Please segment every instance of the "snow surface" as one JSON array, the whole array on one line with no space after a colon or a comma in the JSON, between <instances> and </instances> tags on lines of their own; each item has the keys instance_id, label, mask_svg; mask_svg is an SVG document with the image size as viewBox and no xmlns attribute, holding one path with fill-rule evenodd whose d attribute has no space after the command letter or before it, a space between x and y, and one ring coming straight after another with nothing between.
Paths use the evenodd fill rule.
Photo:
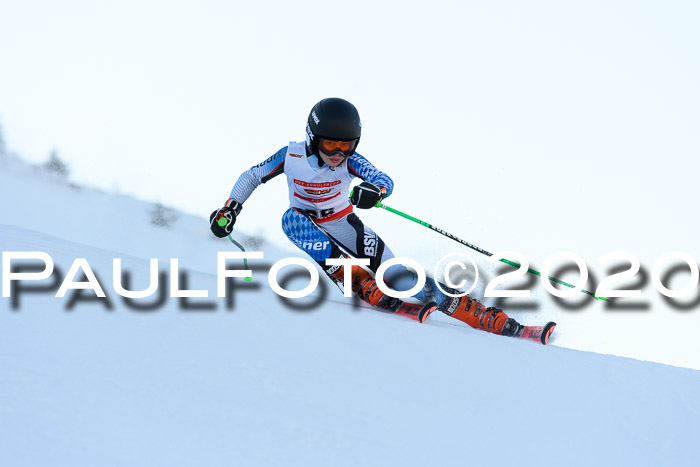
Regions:
<instances>
[{"instance_id":1,"label":"snow surface","mask_svg":"<svg viewBox=\"0 0 700 467\"><path fill-rule=\"evenodd\" d=\"M61 299L53 297L61 276L42 281L43 292L20 294L17 309L8 298L0 298L0 466L60 465L143 466L166 465L697 465L693 448L700 432L699 371L604 354L608 341L597 341L593 329L609 324L608 315L586 312L584 321L558 310L511 313L526 324L555 318L560 324L549 347L491 335L435 313L424 325L396 316L353 306L330 286L327 301L304 312L285 306L267 285L264 270L256 270L253 283L235 282L232 307L216 297L216 252L232 250L230 243L210 236L205 218L181 214L169 230L150 224L153 205L130 198L73 186L7 155L0 159L0 250L49 252L63 276L75 258L86 258L107 294L109 305L85 290ZM150 311L134 310L115 294L112 284L112 258L121 258L135 289L147 287L149 258L159 258L161 271L168 273L168 259L178 257L189 288L209 290L209 299L168 300ZM625 332L625 326L614 326L618 352L641 358L658 356L679 366L698 344L681 333L671 357L657 339ZM266 265L290 255L286 245L263 244ZM263 240L237 234L246 243Z\"/></svg>"}]
</instances>

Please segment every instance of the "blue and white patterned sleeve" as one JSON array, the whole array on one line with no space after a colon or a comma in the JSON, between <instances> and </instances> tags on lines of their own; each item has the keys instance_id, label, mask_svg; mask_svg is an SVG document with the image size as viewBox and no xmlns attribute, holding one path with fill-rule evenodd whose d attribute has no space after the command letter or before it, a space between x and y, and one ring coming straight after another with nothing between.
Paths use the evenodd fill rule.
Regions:
<instances>
[{"instance_id":1,"label":"blue and white patterned sleeve","mask_svg":"<svg viewBox=\"0 0 700 467\"><path fill-rule=\"evenodd\" d=\"M348 158L347 163L349 173L364 180L379 186L384 187L387 191L386 198L392 193L394 184L392 179L386 174L378 169L364 157L358 153L354 153L351 157Z\"/></svg>"},{"instance_id":2,"label":"blue and white patterned sleeve","mask_svg":"<svg viewBox=\"0 0 700 467\"><path fill-rule=\"evenodd\" d=\"M229 198L238 201L241 205L247 200L252 193L260 184L264 183L277 176L284 173L284 164L288 148L289 147L285 146L272 156L255 166L242 173L236 182L231 191Z\"/></svg>"}]
</instances>

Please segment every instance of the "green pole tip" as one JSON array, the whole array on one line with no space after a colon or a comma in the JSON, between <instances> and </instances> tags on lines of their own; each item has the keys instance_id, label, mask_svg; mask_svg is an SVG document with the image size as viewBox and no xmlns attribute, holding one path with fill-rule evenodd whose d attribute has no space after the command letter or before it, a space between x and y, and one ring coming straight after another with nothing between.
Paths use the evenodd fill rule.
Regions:
<instances>
[{"instance_id":1,"label":"green pole tip","mask_svg":"<svg viewBox=\"0 0 700 467\"><path fill-rule=\"evenodd\" d=\"M228 224L228 220L225 218L223 217L217 221L218 225L222 227L226 226Z\"/></svg>"}]
</instances>

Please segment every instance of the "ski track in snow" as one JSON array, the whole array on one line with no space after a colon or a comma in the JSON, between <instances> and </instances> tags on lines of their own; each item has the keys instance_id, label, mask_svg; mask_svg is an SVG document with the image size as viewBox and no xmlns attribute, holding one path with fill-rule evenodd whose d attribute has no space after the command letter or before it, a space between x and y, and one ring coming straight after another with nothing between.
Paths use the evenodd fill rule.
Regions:
<instances>
[{"instance_id":1,"label":"ski track in snow","mask_svg":"<svg viewBox=\"0 0 700 467\"><path fill-rule=\"evenodd\" d=\"M592 344L586 353L568 348L566 336L577 332L573 317L558 328L549 347L490 335L436 313L424 324L362 307L355 307L328 283L328 300L309 311L291 311L270 289L263 273L236 289L232 310L216 294L216 252L228 250L231 244L210 239L205 219L182 214L171 231L148 224L149 203L85 189L75 193L53 179L45 179L18 161L7 162L0 172L0 240L3 251L46 251L64 275L75 258L84 257L96 272L113 308L97 301L78 300L72 309L66 309L71 293L59 300L50 292L21 295L17 311L6 297L0 301L0 465L17 466L53 465L149 466L158 465L543 465L695 465L694 444L700 431L700 371L608 355ZM189 278L188 287L209 290L209 299L189 299L189 303L210 304L210 310L183 309L182 302L172 298L152 312L130 310L112 289L112 259L116 257L123 258L123 268L132 274L132 288L144 288L149 278L148 257L159 257L161 270L167 271L169 258L178 257ZM270 245L264 247L266 263L291 255ZM553 311L523 314L522 321L547 318L557 318ZM43 222L28 221L27 213L38 213Z\"/></svg>"}]
</instances>

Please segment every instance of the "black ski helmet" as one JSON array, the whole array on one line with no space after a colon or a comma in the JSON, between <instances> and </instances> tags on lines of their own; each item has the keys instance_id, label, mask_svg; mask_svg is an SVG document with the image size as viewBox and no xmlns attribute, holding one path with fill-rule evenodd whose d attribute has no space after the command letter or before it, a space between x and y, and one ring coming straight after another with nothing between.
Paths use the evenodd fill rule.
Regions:
<instances>
[{"instance_id":1,"label":"black ski helmet","mask_svg":"<svg viewBox=\"0 0 700 467\"><path fill-rule=\"evenodd\" d=\"M326 98L317 103L312 109L307 120L306 135L306 143L308 153L318 155L318 150L319 138L323 138L336 141L356 141L355 148L358 146L361 133L361 123L359 113L353 104L341 98Z\"/></svg>"}]
</instances>

